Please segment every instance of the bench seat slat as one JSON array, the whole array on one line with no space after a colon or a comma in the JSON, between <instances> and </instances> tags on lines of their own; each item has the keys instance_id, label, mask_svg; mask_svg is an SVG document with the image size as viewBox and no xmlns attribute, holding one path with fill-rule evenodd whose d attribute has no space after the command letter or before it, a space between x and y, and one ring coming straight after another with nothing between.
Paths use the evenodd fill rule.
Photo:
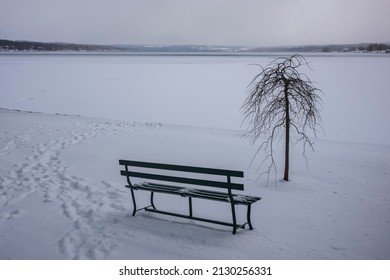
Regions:
<instances>
[{"instance_id":1,"label":"bench seat slat","mask_svg":"<svg viewBox=\"0 0 390 280\"><path fill-rule=\"evenodd\" d=\"M134 187L132 188L137 189L141 189L154 191L158 191L173 192L178 192L183 188L163 188L155 186L152 186L140 184L136 184L132 186Z\"/></svg>"},{"instance_id":2,"label":"bench seat slat","mask_svg":"<svg viewBox=\"0 0 390 280\"><path fill-rule=\"evenodd\" d=\"M207 195L215 195L215 196L219 195L222 197L228 197L228 194L225 192L213 191L200 189L190 188L191 192L196 193ZM232 193L233 197L238 199L256 202L256 201L261 200L261 198L256 196L245 195L237 194L233 194ZM148 182L147 182L143 184L145 184L154 186L165 187L169 188L170 187L175 188L179 188L181 187L172 186L164 184L159 184Z\"/></svg>"},{"instance_id":3,"label":"bench seat slat","mask_svg":"<svg viewBox=\"0 0 390 280\"><path fill-rule=\"evenodd\" d=\"M145 188L156 189L160 189L170 191L179 191L185 187L182 187L166 185L153 184L148 182L141 182L143 183L134 184L133 186L135 189L140 187Z\"/></svg>"},{"instance_id":4,"label":"bench seat slat","mask_svg":"<svg viewBox=\"0 0 390 280\"><path fill-rule=\"evenodd\" d=\"M226 192L222 192L205 190L198 189L192 188L185 188L181 187L190 193L206 195L219 196L224 198L229 196L228 195ZM145 185L146 184L148 185L161 187L165 187L169 188L170 187L175 187L163 184L159 184L147 182L143 184Z\"/></svg>"},{"instance_id":5,"label":"bench seat slat","mask_svg":"<svg viewBox=\"0 0 390 280\"><path fill-rule=\"evenodd\" d=\"M173 186L162 184L158 184L146 182L141 183L133 185L134 189L136 189L152 191L156 192L165 193L176 194L181 196L207 199L220 201L229 202L229 195L225 193L219 192L189 188ZM239 195L233 194L233 199L236 204L241 204L246 205L251 204L261 199L258 197L243 195Z\"/></svg>"},{"instance_id":6,"label":"bench seat slat","mask_svg":"<svg viewBox=\"0 0 390 280\"><path fill-rule=\"evenodd\" d=\"M215 200L227 202L228 201L228 197L217 196L207 195L200 195L193 192L193 189L183 188L177 187L179 188L174 189L164 188L160 188L155 186L151 186L147 184L140 184L138 185L133 185L134 189L139 190L143 190L161 193L172 194L173 194L186 197L201 198L213 200Z\"/></svg>"}]
</instances>

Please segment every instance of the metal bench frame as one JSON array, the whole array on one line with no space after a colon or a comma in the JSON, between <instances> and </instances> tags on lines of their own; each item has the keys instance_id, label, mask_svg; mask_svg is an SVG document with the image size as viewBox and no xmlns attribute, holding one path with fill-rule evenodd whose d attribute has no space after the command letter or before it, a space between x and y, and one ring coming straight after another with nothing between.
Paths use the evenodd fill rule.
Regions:
<instances>
[{"instance_id":1,"label":"metal bench frame","mask_svg":"<svg viewBox=\"0 0 390 280\"><path fill-rule=\"evenodd\" d=\"M243 178L245 174L241 171L228 170L209 168L146 162L125 160L119 160L119 165L124 166L124 170L121 170L121 175L126 177L127 181L126 187L130 189L134 208L132 215L135 216L136 212L143 210L150 212L158 213L178 217L217 224L227 226L231 226L233 229L232 233L235 234L238 228L244 228L247 224L250 230L254 229L251 223L251 205L262 198L259 197L235 194L231 190L240 191L244 191L244 184L232 183L232 178ZM232 214L232 223L193 216L192 198L205 199L230 203ZM181 196L189 198L189 210L188 215L177 213L158 210L155 205L154 200L154 193L161 193ZM151 172L153 169L164 170L168 172L176 171L190 173L225 176L227 181L221 181L197 179L183 176L176 176L156 174ZM141 208L137 208L134 190L141 190L151 192L150 199L150 205ZM242 224L237 224L235 205L247 205L247 222ZM160 183L161 181L194 185L225 190L225 192L219 191L215 191L163 184ZM130 178L139 178L148 179L153 181L132 184ZM148 172L130 171L130 167L142 168Z\"/></svg>"}]
</instances>

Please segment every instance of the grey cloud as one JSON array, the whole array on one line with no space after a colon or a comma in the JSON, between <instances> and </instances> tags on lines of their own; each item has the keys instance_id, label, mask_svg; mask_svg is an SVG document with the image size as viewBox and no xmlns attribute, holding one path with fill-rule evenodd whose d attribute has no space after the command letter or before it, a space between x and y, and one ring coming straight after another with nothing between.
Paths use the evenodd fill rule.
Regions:
<instances>
[{"instance_id":1,"label":"grey cloud","mask_svg":"<svg viewBox=\"0 0 390 280\"><path fill-rule=\"evenodd\" d=\"M156 0L38 0L34 1L22 0L2 0L0 15L0 38L109 44L116 43L171 44L217 44L240 45L278 45L332 43L347 43L369 41L390 41L390 20L387 14L390 4L389 0L326 0Z\"/></svg>"}]
</instances>

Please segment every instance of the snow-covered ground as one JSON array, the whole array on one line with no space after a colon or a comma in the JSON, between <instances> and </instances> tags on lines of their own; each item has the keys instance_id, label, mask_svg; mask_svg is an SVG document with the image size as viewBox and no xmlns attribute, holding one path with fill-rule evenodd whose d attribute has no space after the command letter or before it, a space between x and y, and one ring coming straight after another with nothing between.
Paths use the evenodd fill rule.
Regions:
<instances>
[{"instance_id":1,"label":"snow-covered ground","mask_svg":"<svg viewBox=\"0 0 390 280\"><path fill-rule=\"evenodd\" d=\"M314 153L308 152L308 168L299 146L294 146L292 153L291 182L279 181L282 171L280 167L275 187L273 174L267 187L265 176L257 179L256 164L248 166L256 149L242 134L240 107L245 97L246 87L258 69L248 63L268 63L272 57L202 57L80 56L0 55L0 107L9 109L0 109L0 259L390 259L390 133L388 129L389 111L386 107L390 100L386 87L390 58L386 56L351 56L309 57L313 70L307 73L325 93L322 115L326 134L317 138ZM245 172L245 193L261 196L262 200L253 206L252 220L255 230L241 230L234 237L230 228L139 212L135 218L131 216L132 206L129 192L124 186L126 181L119 174L119 158L241 170ZM201 215L229 220L229 205L211 203L207 201L194 201L195 211ZM186 212L187 201L179 197L156 196L157 207ZM279 166L282 161L282 145L276 156ZM136 192L141 201L146 198L146 193Z\"/></svg>"}]
</instances>

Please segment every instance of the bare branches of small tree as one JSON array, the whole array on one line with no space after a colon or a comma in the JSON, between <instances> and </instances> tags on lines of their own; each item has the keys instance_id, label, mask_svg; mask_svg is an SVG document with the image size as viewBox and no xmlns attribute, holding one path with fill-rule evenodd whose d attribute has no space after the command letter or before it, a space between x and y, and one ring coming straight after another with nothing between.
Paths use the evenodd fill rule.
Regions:
<instances>
[{"instance_id":1,"label":"bare branches of small tree","mask_svg":"<svg viewBox=\"0 0 390 280\"><path fill-rule=\"evenodd\" d=\"M249 122L247 133L254 143L262 136L267 136L261 144L254 157L255 158L262 149L266 155L261 164L270 159L270 163L266 172L268 176L272 168L276 168L274 157L274 140L284 133L285 138L284 165L284 180L289 181L289 175L290 132L295 132L298 136L298 141L302 141L304 149L303 152L304 157L307 145L313 149L313 144L306 132L310 129L316 135L321 122L319 112L319 106L322 101L319 95L322 91L316 88L311 80L297 68L309 65L304 57L300 55L294 55L288 58L283 57L273 60L270 64L265 67L261 66L261 72L257 74L249 85L248 95L242 106L242 111L245 118L244 120Z\"/></svg>"}]
</instances>

